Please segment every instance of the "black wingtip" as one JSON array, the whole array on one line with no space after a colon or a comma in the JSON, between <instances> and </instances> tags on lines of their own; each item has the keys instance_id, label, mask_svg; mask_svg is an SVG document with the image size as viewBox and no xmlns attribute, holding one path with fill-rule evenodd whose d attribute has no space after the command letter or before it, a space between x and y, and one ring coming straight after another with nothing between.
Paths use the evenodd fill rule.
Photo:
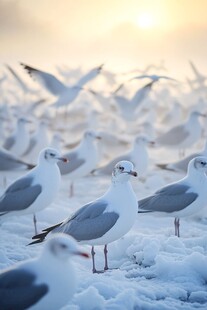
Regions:
<instances>
[{"instance_id":1,"label":"black wingtip","mask_svg":"<svg viewBox=\"0 0 207 310\"><path fill-rule=\"evenodd\" d=\"M27 72L31 77L32 75L32 73L38 71L38 70L30 66L20 62L20 64Z\"/></svg>"}]
</instances>

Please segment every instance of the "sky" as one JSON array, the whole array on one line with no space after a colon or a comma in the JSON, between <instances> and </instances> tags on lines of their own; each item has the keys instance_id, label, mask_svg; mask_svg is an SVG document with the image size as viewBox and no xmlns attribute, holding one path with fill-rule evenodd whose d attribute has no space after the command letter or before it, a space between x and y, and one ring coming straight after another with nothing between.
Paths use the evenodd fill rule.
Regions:
<instances>
[{"instance_id":1,"label":"sky","mask_svg":"<svg viewBox=\"0 0 207 310\"><path fill-rule=\"evenodd\" d=\"M22 61L45 67L49 64L66 64L76 66L88 66L103 63L107 64L109 68L114 68L118 70L124 70L128 68L143 68L150 63L159 63L164 60L167 66L173 69L184 70L189 69L188 60L193 60L200 70L207 70L206 60L207 50L207 23L206 16L207 4L206 0L97 0L0 0L0 38L1 42L0 57L2 62L15 62Z\"/></svg>"}]
</instances>

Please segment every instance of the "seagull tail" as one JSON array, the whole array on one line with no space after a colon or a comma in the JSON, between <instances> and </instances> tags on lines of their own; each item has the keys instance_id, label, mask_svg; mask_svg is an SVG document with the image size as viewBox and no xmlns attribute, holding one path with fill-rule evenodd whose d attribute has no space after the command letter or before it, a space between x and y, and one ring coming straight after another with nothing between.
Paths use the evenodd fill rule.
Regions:
<instances>
[{"instance_id":1,"label":"seagull tail","mask_svg":"<svg viewBox=\"0 0 207 310\"><path fill-rule=\"evenodd\" d=\"M29 245L40 243L42 243L45 239L48 234L53 230L58 227L62 224L62 222L55 225L45 229L43 229L42 233L36 235L31 238L36 240L28 244Z\"/></svg>"},{"instance_id":2,"label":"seagull tail","mask_svg":"<svg viewBox=\"0 0 207 310\"><path fill-rule=\"evenodd\" d=\"M138 213L149 213L154 211L148 210L142 210L138 209Z\"/></svg>"}]
</instances>

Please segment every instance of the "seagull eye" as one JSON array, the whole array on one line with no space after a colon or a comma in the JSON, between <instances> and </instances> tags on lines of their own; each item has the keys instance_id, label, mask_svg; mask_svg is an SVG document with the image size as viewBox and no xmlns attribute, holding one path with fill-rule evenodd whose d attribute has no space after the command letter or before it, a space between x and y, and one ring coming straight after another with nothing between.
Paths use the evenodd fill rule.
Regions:
<instances>
[{"instance_id":1,"label":"seagull eye","mask_svg":"<svg viewBox=\"0 0 207 310\"><path fill-rule=\"evenodd\" d=\"M61 248L64 249L68 247L64 244L60 244Z\"/></svg>"},{"instance_id":2,"label":"seagull eye","mask_svg":"<svg viewBox=\"0 0 207 310\"><path fill-rule=\"evenodd\" d=\"M122 171L124 170L124 167L120 166L119 165L119 170Z\"/></svg>"},{"instance_id":3,"label":"seagull eye","mask_svg":"<svg viewBox=\"0 0 207 310\"><path fill-rule=\"evenodd\" d=\"M55 154L54 153L50 153L51 158L52 157L55 157Z\"/></svg>"},{"instance_id":4,"label":"seagull eye","mask_svg":"<svg viewBox=\"0 0 207 310\"><path fill-rule=\"evenodd\" d=\"M201 165L205 166L206 164L206 162L202 161L201 160Z\"/></svg>"}]
</instances>

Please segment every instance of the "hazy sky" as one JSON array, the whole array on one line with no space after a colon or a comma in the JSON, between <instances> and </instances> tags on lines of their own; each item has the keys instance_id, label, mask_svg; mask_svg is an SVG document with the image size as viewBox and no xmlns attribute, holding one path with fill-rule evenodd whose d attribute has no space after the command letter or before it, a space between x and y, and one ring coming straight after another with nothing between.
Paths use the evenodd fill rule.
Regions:
<instances>
[{"instance_id":1,"label":"hazy sky","mask_svg":"<svg viewBox=\"0 0 207 310\"><path fill-rule=\"evenodd\" d=\"M167 65L173 69L177 67L184 70L188 67L188 60L192 59L201 70L207 70L206 60L207 56L207 0L202 0L0 0L0 38L1 42L0 55L2 62L9 61L22 61L41 66L46 66L51 63L57 64L82 65L88 66L105 63L116 68L122 68L143 67L149 63L158 63L163 59Z\"/></svg>"}]
</instances>

